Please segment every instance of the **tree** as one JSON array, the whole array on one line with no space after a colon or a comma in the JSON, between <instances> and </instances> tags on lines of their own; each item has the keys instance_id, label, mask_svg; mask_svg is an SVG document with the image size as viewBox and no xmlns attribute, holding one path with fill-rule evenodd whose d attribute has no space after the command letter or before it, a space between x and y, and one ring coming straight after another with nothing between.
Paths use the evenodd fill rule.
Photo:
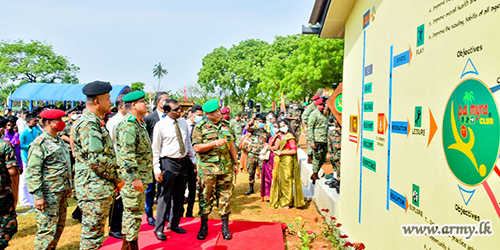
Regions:
<instances>
[{"instance_id":1,"label":"tree","mask_svg":"<svg viewBox=\"0 0 500 250\"><path fill-rule=\"evenodd\" d=\"M133 91L144 91L144 89L145 83L141 82L135 82L131 83L131 86L130 86Z\"/></svg>"},{"instance_id":2,"label":"tree","mask_svg":"<svg viewBox=\"0 0 500 250\"><path fill-rule=\"evenodd\" d=\"M262 69L262 83L259 84L259 89L263 92L268 93L272 99L277 100L281 95L282 90L289 100L305 100L313 95L320 88L332 88L332 83L338 83L342 81L344 44L343 39L321 39L316 36L300 35L285 37L277 37L275 41L270 47L270 51L267 56L264 63L266 67Z\"/></svg>"},{"instance_id":3,"label":"tree","mask_svg":"<svg viewBox=\"0 0 500 250\"><path fill-rule=\"evenodd\" d=\"M160 86L161 78L162 78L168 74L168 73L167 69L162 66L161 62L160 62L154 66L153 71L153 76L158 78L159 82L158 81L158 86L156 91L158 91L160 90Z\"/></svg>"},{"instance_id":4,"label":"tree","mask_svg":"<svg viewBox=\"0 0 500 250\"><path fill-rule=\"evenodd\" d=\"M75 74L79 73L80 68L69 62L68 58L55 53L52 46L40 41L33 40L29 43L25 43L22 39L11 43L4 41L0 42L0 81L3 83L9 81L13 83L40 82L53 83L78 83L79 81Z\"/></svg>"},{"instance_id":5,"label":"tree","mask_svg":"<svg viewBox=\"0 0 500 250\"><path fill-rule=\"evenodd\" d=\"M201 87L210 92L218 94L221 89L225 91L229 90L231 94L230 96L232 103L236 102L244 109L247 100L255 97L259 94L257 86L260 82L259 73L263 66L263 59L268 50L269 45L267 42L253 39L249 39L240 42L238 45L234 45L229 49L222 47L217 48L212 52L204 57L202 63L202 67L198 75L198 82Z\"/></svg>"}]
</instances>

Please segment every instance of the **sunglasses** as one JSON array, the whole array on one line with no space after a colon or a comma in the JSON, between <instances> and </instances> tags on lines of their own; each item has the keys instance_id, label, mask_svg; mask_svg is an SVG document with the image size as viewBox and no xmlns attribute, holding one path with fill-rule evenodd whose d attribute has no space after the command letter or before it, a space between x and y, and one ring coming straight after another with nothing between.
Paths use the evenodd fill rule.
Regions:
<instances>
[{"instance_id":1,"label":"sunglasses","mask_svg":"<svg viewBox=\"0 0 500 250\"><path fill-rule=\"evenodd\" d=\"M181 107L177 107L177 108L171 110L174 112L180 111Z\"/></svg>"}]
</instances>

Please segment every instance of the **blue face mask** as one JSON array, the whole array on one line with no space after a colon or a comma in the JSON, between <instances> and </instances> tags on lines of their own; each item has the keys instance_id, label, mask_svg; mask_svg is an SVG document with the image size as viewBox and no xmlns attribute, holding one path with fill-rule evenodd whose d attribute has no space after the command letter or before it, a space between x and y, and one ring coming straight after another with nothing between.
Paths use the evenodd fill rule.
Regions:
<instances>
[{"instance_id":1,"label":"blue face mask","mask_svg":"<svg viewBox=\"0 0 500 250\"><path fill-rule=\"evenodd\" d=\"M197 123L199 123L203 118L203 116L195 116L194 118L194 122Z\"/></svg>"},{"instance_id":2,"label":"blue face mask","mask_svg":"<svg viewBox=\"0 0 500 250\"><path fill-rule=\"evenodd\" d=\"M261 129L265 127L265 123L259 123L258 125L258 129L259 128Z\"/></svg>"}]
</instances>

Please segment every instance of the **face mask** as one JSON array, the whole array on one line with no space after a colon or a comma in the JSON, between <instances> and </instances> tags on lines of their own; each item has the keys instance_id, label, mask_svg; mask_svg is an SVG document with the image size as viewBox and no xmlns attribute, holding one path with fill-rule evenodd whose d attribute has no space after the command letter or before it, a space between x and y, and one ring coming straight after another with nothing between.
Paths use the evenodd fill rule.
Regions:
<instances>
[{"instance_id":1,"label":"face mask","mask_svg":"<svg viewBox=\"0 0 500 250\"><path fill-rule=\"evenodd\" d=\"M288 126L283 126L285 127L281 127L280 130L281 132L286 133L288 132Z\"/></svg>"},{"instance_id":2,"label":"face mask","mask_svg":"<svg viewBox=\"0 0 500 250\"><path fill-rule=\"evenodd\" d=\"M224 114L223 117L224 120L229 120L230 119L230 115L228 114Z\"/></svg>"},{"instance_id":3,"label":"face mask","mask_svg":"<svg viewBox=\"0 0 500 250\"><path fill-rule=\"evenodd\" d=\"M203 118L203 116L195 116L194 118L194 122L197 123L199 123Z\"/></svg>"},{"instance_id":4,"label":"face mask","mask_svg":"<svg viewBox=\"0 0 500 250\"><path fill-rule=\"evenodd\" d=\"M279 128L273 127L273 133L275 134L279 132L281 130L277 129Z\"/></svg>"},{"instance_id":5,"label":"face mask","mask_svg":"<svg viewBox=\"0 0 500 250\"><path fill-rule=\"evenodd\" d=\"M298 109L298 106L294 106L293 109Z\"/></svg>"},{"instance_id":6,"label":"face mask","mask_svg":"<svg viewBox=\"0 0 500 250\"><path fill-rule=\"evenodd\" d=\"M79 114L73 114L70 118L73 120L77 120L80 116Z\"/></svg>"},{"instance_id":7,"label":"face mask","mask_svg":"<svg viewBox=\"0 0 500 250\"><path fill-rule=\"evenodd\" d=\"M259 123L258 125L258 129L259 128L261 129L265 127L265 123Z\"/></svg>"},{"instance_id":8,"label":"face mask","mask_svg":"<svg viewBox=\"0 0 500 250\"><path fill-rule=\"evenodd\" d=\"M318 105L318 110L322 112L322 110L323 112L325 107L321 105L319 107Z\"/></svg>"},{"instance_id":9,"label":"face mask","mask_svg":"<svg viewBox=\"0 0 500 250\"><path fill-rule=\"evenodd\" d=\"M66 123L62 120L61 120L56 124L55 129L59 132L63 131L66 125Z\"/></svg>"}]
</instances>

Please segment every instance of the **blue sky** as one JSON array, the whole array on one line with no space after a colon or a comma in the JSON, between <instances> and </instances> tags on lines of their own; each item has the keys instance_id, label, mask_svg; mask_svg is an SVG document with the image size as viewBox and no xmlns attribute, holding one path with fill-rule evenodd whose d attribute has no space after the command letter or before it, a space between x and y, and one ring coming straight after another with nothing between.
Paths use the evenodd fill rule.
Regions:
<instances>
[{"instance_id":1,"label":"blue sky","mask_svg":"<svg viewBox=\"0 0 500 250\"><path fill-rule=\"evenodd\" d=\"M79 79L83 84L97 79L109 81L113 84L129 84L136 81L144 82L154 90L158 80L151 75L154 65L161 61L169 73L162 81L162 89L178 91L183 86L195 84L198 78L197 73L201 67L202 58L216 47L222 46L229 47L243 40L252 38L273 42L275 35L288 35L300 33L302 25L308 22L315 0L257 0L247 1L235 0L155 1L120 1L116 0L84 1L69 0L59 1L10 1L0 0L0 40L42 40L53 45L55 52L68 57L72 63L80 67Z\"/></svg>"}]
</instances>

